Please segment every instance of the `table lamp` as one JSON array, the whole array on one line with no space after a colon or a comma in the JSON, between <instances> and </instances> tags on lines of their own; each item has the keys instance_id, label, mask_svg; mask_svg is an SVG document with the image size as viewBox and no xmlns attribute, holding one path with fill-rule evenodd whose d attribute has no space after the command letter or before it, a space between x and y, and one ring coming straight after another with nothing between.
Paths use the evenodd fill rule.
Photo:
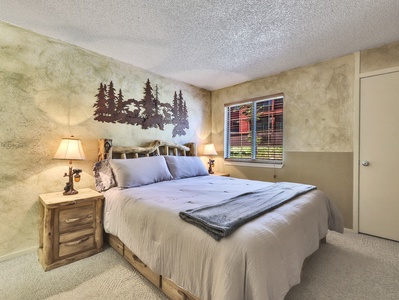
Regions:
<instances>
[{"instance_id":1,"label":"table lamp","mask_svg":"<svg viewBox=\"0 0 399 300\"><path fill-rule=\"evenodd\" d=\"M78 191L74 189L73 182L80 182L80 175L81 169L73 169L72 160L82 160L86 159L80 140L73 137L73 136L69 138L62 138L60 145L54 157L52 158L56 159L69 160L69 172L64 174L64 177L68 177L69 181L65 184L63 195L73 195L78 193Z\"/></svg>"},{"instance_id":2,"label":"table lamp","mask_svg":"<svg viewBox=\"0 0 399 300\"><path fill-rule=\"evenodd\" d=\"M208 161L209 166L208 170L209 174L214 174L212 168L214 165L214 161L212 158L212 156L217 156L217 153L215 147L213 143L209 143L211 144L206 144L204 147L203 155L205 156L209 156L209 163Z\"/></svg>"}]
</instances>

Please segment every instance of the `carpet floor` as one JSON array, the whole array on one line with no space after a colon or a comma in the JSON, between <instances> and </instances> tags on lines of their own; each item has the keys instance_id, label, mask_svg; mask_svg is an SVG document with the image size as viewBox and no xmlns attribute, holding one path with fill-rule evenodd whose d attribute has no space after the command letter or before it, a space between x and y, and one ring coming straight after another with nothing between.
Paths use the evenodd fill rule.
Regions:
<instances>
[{"instance_id":1,"label":"carpet floor","mask_svg":"<svg viewBox=\"0 0 399 300\"><path fill-rule=\"evenodd\" d=\"M347 299L378 300L399 300L399 243L355 233L347 229L343 235L330 231L327 237L327 244L322 244L317 252L313 255L304 268L301 283L290 290L285 300L320 300L324 299L339 300ZM9 300L34 299L68 300L73 299L129 299L146 300L167 299L163 294L136 271L109 246L104 251L93 256L45 273L37 260L37 255L33 253L0 263L0 298Z\"/></svg>"}]
</instances>

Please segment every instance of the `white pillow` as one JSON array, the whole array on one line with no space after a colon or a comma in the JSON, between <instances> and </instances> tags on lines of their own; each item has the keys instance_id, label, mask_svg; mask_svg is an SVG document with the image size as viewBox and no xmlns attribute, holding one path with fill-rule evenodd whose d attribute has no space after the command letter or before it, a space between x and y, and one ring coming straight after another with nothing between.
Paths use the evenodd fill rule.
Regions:
<instances>
[{"instance_id":1,"label":"white pillow","mask_svg":"<svg viewBox=\"0 0 399 300\"><path fill-rule=\"evenodd\" d=\"M174 179L179 179L198 176L202 176L209 175L208 171L199 157L179 156L165 156L165 160Z\"/></svg>"},{"instance_id":2,"label":"white pillow","mask_svg":"<svg viewBox=\"0 0 399 300\"><path fill-rule=\"evenodd\" d=\"M172 179L172 175L169 171L164 158L161 156L153 156L151 157L146 157L131 159L114 159L110 160L110 164L115 177L116 182L119 188L127 188L136 187L153 183Z\"/></svg>"}]
</instances>

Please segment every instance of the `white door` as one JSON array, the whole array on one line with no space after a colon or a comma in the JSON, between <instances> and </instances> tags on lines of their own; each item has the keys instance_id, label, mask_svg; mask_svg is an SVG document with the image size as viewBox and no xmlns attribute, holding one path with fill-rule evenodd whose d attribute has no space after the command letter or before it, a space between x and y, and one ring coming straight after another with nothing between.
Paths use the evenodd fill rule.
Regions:
<instances>
[{"instance_id":1,"label":"white door","mask_svg":"<svg viewBox=\"0 0 399 300\"><path fill-rule=\"evenodd\" d=\"M394 240L399 241L399 72L395 72L361 79L360 86L360 143L359 190L359 232Z\"/></svg>"}]
</instances>

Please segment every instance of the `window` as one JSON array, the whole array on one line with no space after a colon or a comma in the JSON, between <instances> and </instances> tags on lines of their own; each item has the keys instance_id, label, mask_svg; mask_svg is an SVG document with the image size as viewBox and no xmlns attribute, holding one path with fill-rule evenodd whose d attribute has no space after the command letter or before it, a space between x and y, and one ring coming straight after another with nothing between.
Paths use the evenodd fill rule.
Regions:
<instances>
[{"instance_id":1,"label":"window","mask_svg":"<svg viewBox=\"0 0 399 300\"><path fill-rule=\"evenodd\" d=\"M228 104L225 108L225 159L229 160L249 162L282 163L283 157L283 94L252 100L236 104Z\"/></svg>"}]
</instances>

